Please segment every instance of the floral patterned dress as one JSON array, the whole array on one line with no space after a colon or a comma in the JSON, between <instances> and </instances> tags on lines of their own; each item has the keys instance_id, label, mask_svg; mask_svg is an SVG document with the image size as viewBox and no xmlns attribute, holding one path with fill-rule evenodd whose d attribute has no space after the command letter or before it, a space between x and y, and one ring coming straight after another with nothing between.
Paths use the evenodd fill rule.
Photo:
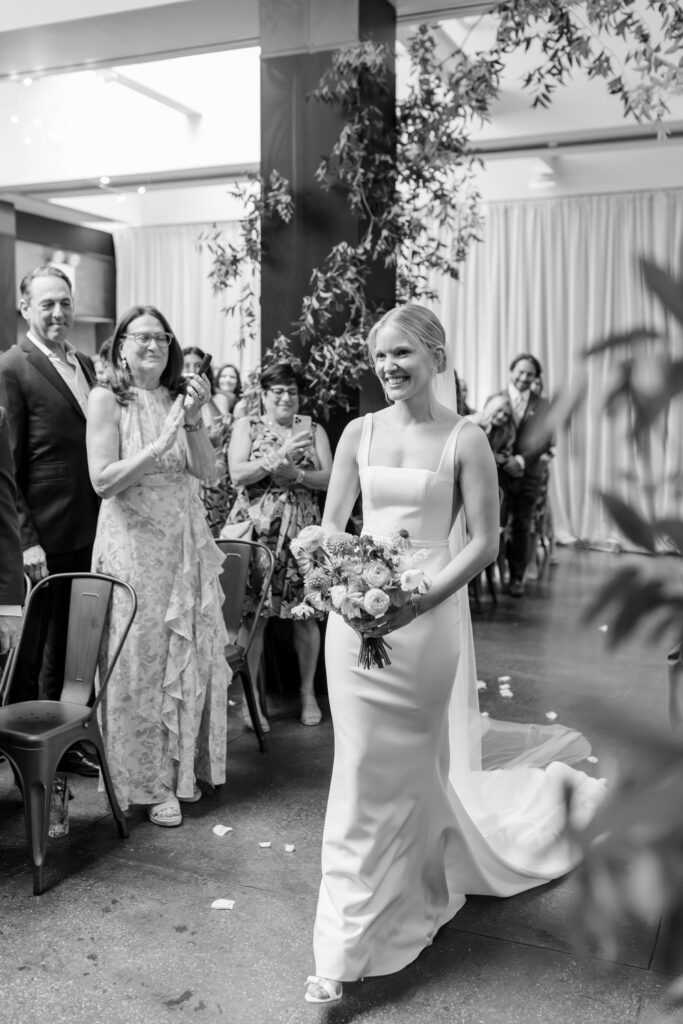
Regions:
<instances>
[{"instance_id":1,"label":"floral patterned dress","mask_svg":"<svg viewBox=\"0 0 683 1024\"><path fill-rule=\"evenodd\" d=\"M208 431L208 435L216 455L216 474L214 479L201 487L201 497L205 508L207 521L213 536L218 537L234 501L236 493L229 474L228 451L232 428L233 418L230 413L217 419Z\"/></svg>"},{"instance_id":2,"label":"floral patterned dress","mask_svg":"<svg viewBox=\"0 0 683 1024\"><path fill-rule=\"evenodd\" d=\"M314 492L304 486L283 487L268 476L254 484L237 488L237 497L228 518L229 524L252 520L254 539L269 547L276 559L272 584L261 614L267 617L291 618L291 609L302 601L303 595L303 581L294 558L290 551L290 542L304 526L321 523L320 509ZM258 417L250 417L251 446L250 461L254 461L277 451L282 443L281 435ZM303 470L316 470L321 468L314 443L293 456L294 463ZM249 588L248 603L253 608L260 589L262 566L255 564Z\"/></svg>"},{"instance_id":3,"label":"floral patterned dress","mask_svg":"<svg viewBox=\"0 0 683 1024\"><path fill-rule=\"evenodd\" d=\"M106 691L102 706L101 722L110 769L120 805L158 803L168 789L180 797L192 797L196 778L215 786L225 781L227 690L231 674L223 653L227 638L222 615L222 593L218 579L223 557L212 539L198 492L198 482L188 474L186 440L182 429L173 448L162 457L161 464L123 492L102 502L93 556L93 570L111 574L131 584L138 596L138 611ZM173 401L166 388L151 390L133 389L133 401L121 408L120 458L134 454L157 437ZM111 607L103 649L105 663L120 634L124 610L115 599Z\"/></svg>"}]
</instances>

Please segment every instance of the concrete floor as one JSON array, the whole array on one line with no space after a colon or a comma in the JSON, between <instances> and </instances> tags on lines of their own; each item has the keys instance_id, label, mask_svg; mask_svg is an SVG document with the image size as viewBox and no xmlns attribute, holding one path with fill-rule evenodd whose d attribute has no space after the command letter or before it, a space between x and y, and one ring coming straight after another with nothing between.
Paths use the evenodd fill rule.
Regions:
<instances>
[{"instance_id":1,"label":"concrete floor","mask_svg":"<svg viewBox=\"0 0 683 1024\"><path fill-rule=\"evenodd\" d=\"M303 979L312 969L311 934L319 876L320 839L332 753L332 734L328 714L319 729L299 726L294 702L274 697L268 755L259 754L254 736L243 732L235 708L229 743L229 781L220 791L185 809L185 822L180 829L162 830L148 823L141 808L131 812L130 839L120 841L104 796L96 792L96 782L73 776L70 835L51 841L47 856L51 889L41 897L32 897L21 806L7 764L0 765L0 1020L5 1024L165 1024L183 1019L201 1024L316 1024L658 1024L683 1022L683 1012L671 1012L664 997L670 978L662 968L657 928L623 926L616 962L608 962L587 945L573 925L579 887L571 877L508 900L473 898L415 963L398 975L348 985L343 1003L321 1008L303 1003ZM601 759L596 769L609 772L612 756L624 751L612 736L596 736L590 717L596 700L664 721L666 701L665 660L635 647L616 655L606 654L603 632L576 624L582 603L615 561L612 556L564 550L546 581L532 584L523 602L504 597L491 617L485 595L475 623L479 676L488 683L481 705L494 716L522 720L540 719L550 710L589 734ZM512 676L513 699L498 697L496 680L501 675ZM233 910L211 910L211 902L220 897L235 900ZM222 839L212 833L216 823L233 827Z\"/></svg>"}]
</instances>

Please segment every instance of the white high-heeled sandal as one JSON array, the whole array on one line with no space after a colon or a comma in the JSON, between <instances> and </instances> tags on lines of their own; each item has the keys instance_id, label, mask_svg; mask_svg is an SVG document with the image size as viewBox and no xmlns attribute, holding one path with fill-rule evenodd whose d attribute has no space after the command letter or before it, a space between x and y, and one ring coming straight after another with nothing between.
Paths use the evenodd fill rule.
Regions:
<instances>
[{"instance_id":1,"label":"white high-heeled sandal","mask_svg":"<svg viewBox=\"0 0 683 1024\"><path fill-rule=\"evenodd\" d=\"M314 1003L327 1003L341 999L343 992L343 986L342 982L316 976L308 976L305 982L306 990L304 998L307 1002ZM318 996L308 990L315 985L324 992L325 996Z\"/></svg>"}]
</instances>

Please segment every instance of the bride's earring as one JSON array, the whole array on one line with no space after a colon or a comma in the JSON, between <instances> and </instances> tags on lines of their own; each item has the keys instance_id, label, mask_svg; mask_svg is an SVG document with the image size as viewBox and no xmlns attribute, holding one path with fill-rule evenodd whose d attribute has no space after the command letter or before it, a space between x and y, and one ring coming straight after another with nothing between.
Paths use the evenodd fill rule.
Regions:
<instances>
[{"instance_id":1,"label":"bride's earring","mask_svg":"<svg viewBox=\"0 0 683 1024\"><path fill-rule=\"evenodd\" d=\"M128 370L128 366L126 358L124 354L121 354L120 358L120 362L121 366L124 370Z\"/></svg>"}]
</instances>

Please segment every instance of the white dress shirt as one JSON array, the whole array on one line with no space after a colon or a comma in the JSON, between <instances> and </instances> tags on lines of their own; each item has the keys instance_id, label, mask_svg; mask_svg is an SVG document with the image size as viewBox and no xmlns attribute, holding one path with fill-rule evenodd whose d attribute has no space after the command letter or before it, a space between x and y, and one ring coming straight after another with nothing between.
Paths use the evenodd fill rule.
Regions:
<instances>
[{"instance_id":1,"label":"white dress shirt","mask_svg":"<svg viewBox=\"0 0 683 1024\"><path fill-rule=\"evenodd\" d=\"M27 335L28 340L48 358L76 398L84 414L87 412L87 405L90 386L76 355L76 348L69 342L65 341L66 362L29 331Z\"/></svg>"},{"instance_id":2,"label":"white dress shirt","mask_svg":"<svg viewBox=\"0 0 683 1024\"><path fill-rule=\"evenodd\" d=\"M524 417L528 405L530 392L529 391L521 392L511 383L508 386L508 391L511 403L514 423L517 427Z\"/></svg>"}]
</instances>

